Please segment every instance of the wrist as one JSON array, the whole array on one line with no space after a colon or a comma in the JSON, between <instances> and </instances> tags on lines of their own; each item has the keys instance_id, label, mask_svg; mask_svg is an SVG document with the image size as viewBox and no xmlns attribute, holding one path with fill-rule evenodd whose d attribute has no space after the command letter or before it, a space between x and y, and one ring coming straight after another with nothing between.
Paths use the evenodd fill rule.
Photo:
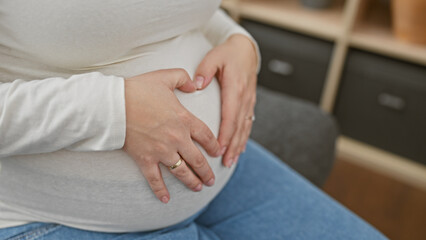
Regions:
<instances>
[{"instance_id":1,"label":"wrist","mask_svg":"<svg viewBox=\"0 0 426 240\"><path fill-rule=\"evenodd\" d=\"M233 44L236 44L236 46L243 47L247 50L245 51L249 51L253 57L253 59L257 66L258 64L259 66L259 58L260 60L259 52L257 49L257 44L253 39L248 36L241 33L235 33L237 34L232 34L227 40L227 42L229 42Z\"/></svg>"},{"instance_id":2,"label":"wrist","mask_svg":"<svg viewBox=\"0 0 426 240\"><path fill-rule=\"evenodd\" d=\"M233 34L227 39L227 43L228 42L234 43L240 46L241 45L242 45L250 49L255 53L256 52L256 48L254 43L253 42L249 37L245 35L240 33L235 33L237 34Z\"/></svg>"}]
</instances>

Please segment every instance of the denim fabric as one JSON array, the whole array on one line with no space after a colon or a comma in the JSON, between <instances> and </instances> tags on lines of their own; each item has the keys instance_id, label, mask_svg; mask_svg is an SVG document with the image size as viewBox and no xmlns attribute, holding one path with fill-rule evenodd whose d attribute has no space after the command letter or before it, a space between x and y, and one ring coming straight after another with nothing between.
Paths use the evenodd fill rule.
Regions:
<instances>
[{"instance_id":1,"label":"denim fabric","mask_svg":"<svg viewBox=\"0 0 426 240\"><path fill-rule=\"evenodd\" d=\"M85 240L112 239L116 240L133 239L179 240L198 239L230 239L234 240L243 239L269 240L276 239L384 239L387 238L368 224L322 192L259 145L253 141L249 141L246 152L241 155L236 171L222 192L204 209L189 219L174 226L155 231L130 233L106 233L82 230L51 223L31 223L22 226L0 229L0 239L26 240L35 239L72 239Z\"/></svg>"}]
</instances>

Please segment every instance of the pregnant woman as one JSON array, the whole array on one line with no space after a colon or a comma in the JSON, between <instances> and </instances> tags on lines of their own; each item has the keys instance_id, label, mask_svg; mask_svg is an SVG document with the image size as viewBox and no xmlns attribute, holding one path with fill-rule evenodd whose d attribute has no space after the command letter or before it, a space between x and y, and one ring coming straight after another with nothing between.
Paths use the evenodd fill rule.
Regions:
<instances>
[{"instance_id":1,"label":"pregnant woman","mask_svg":"<svg viewBox=\"0 0 426 240\"><path fill-rule=\"evenodd\" d=\"M319 191L255 143L247 140L251 129L255 99L256 77L260 59L256 44L249 34L218 9L220 0L140 0L122 1L102 0L48 1L0 0L0 239L279 239L290 238L355 239L382 238L381 234Z\"/></svg>"}]
</instances>

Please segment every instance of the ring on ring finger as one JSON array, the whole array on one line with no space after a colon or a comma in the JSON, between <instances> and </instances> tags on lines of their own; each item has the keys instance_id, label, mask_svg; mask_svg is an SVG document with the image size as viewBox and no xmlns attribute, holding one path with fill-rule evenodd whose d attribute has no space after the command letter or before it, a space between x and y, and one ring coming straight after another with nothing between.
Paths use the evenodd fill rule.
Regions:
<instances>
[{"instance_id":1,"label":"ring on ring finger","mask_svg":"<svg viewBox=\"0 0 426 240\"><path fill-rule=\"evenodd\" d=\"M169 166L169 169L172 170L178 167L182 164L183 159L181 158L173 165Z\"/></svg>"},{"instance_id":2,"label":"ring on ring finger","mask_svg":"<svg viewBox=\"0 0 426 240\"><path fill-rule=\"evenodd\" d=\"M250 115L252 116L246 116L245 119L248 120L255 121L255 115Z\"/></svg>"},{"instance_id":3,"label":"ring on ring finger","mask_svg":"<svg viewBox=\"0 0 426 240\"><path fill-rule=\"evenodd\" d=\"M189 188L196 192L201 191L202 187L202 183L194 173L189 169L186 161L180 156L178 161L174 164L169 166L168 167L171 173L182 182Z\"/></svg>"}]
</instances>

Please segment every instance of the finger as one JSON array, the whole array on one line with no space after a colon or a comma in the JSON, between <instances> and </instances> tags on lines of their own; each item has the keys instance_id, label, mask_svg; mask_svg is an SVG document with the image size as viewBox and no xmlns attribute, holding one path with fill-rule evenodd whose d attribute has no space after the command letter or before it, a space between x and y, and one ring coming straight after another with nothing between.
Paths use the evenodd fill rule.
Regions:
<instances>
[{"instance_id":1,"label":"finger","mask_svg":"<svg viewBox=\"0 0 426 240\"><path fill-rule=\"evenodd\" d=\"M169 169L172 174L182 182L189 188L197 192L202 190L202 183L201 181L193 172L187 165L184 159L181 159L181 157L177 154L178 155L175 162L171 164L167 162L167 166L170 166L176 164L179 160L179 158L181 160L181 164L177 167L173 169Z\"/></svg>"},{"instance_id":2,"label":"finger","mask_svg":"<svg viewBox=\"0 0 426 240\"><path fill-rule=\"evenodd\" d=\"M239 143L237 144L239 145L237 153L237 157L234 159L233 164L237 163L239 155L244 151L245 145L247 141L250 134L253 122L251 118L254 114L255 94L249 94L246 101L246 106L242 112L241 111L242 122L240 123L242 127L238 134Z\"/></svg>"},{"instance_id":3,"label":"finger","mask_svg":"<svg viewBox=\"0 0 426 240\"><path fill-rule=\"evenodd\" d=\"M253 122L252 120L246 119L244 120L242 130L240 136L238 137L239 141L238 145L239 145L238 149L237 154L234 155L236 156L233 160L232 164L236 164L238 162L240 154L244 152L245 152L246 145L250 134ZM248 116L253 116L249 114Z\"/></svg>"},{"instance_id":4,"label":"finger","mask_svg":"<svg viewBox=\"0 0 426 240\"><path fill-rule=\"evenodd\" d=\"M155 74L159 74L158 78L172 90L176 88L184 92L193 92L197 89L195 84L191 79L187 71L181 68L176 68L174 69L166 69L155 71ZM166 78L163 76L167 76Z\"/></svg>"},{"instance_id":5,"label":"finger","mask_svg":"<svg viewBox=\"0 0 426 240\"><path fill-rule=\"evenodd\" d=\"M245 126L246 130L244 132L242 147L242 151L240 152L245 152L247 142L250 136L252 130L253 124L254 123L253 120L249 120L251 121L246 121ZM253 116L253 112L252 114L249 116Z\"/></svg>"},{"instance_id":6,"label":"finger","mask_svg":"<svg viewBox=\"0 0 426 240\"><path fill-rule=\"evenodd\" d=\"M247 142L250 136L254 122L254 120L249 120L251 121L246 121L245 126L246 130L244 132L242 148L242 152L245 152L246 148ZM250 109L248 116L253 116L255 115L254 111L256 102L256 94L254 94L254 95L251 99L250 105L249 109Z\"/></svg>"},{"instance_id":7,"label":"finger","mask_svg":"<svg viewBox=\"0 0 426 240\"><path fill-rule=\"evenodd\" d=\"M245 141L246 141L245 137L246 135L246 131L248 131L247 125L249 124L247 123L252 121L250 120L248 120L243 114L243 121L241 122L241 126L240 131L236 134L237 136L235 137L237 142L236 152L235 152L232 164L236 164L238 161L239 157L243 150L243 146Z\"/></svg>"},{"instance_id":8,"label":"finger","mask_svg":"<svg viewBox=\"0 0 426 240\"><path fill-rule=\"evenodd\" d=\"M188 112L189 118L190 119L188 125L189 123L191 138L193 139L201 145L206 151L210 156L216 157L221 155L221 151L219 143L214 135L207 125L202 121L196 117L191 113Z\"/></svg>"},{"instance_id":9,"label":"finger","mask_svg":"<svg viewBox=\"0 0 426 240\"><path fill-rule=\"evenodd\" d=\"M243 150L246 139L246 132L251 130L251 120L247 119L247 117L252 116L253 112L253 108L255 103L255 87L248 87L244 92L243 103L240 109L241 109L238 116L238 125L237 130L232 137L230 148L228 151L228 155L225 156L225 160L224 164L229 167L234 164L238 161L239 156Z\"/></svg>"},{"instance_id":10,"label":"finger","mask_svg":"<svg viewBox=\"0 0 426 240\"><path fill-rule=\"evenodd\" d=\"M227 84L223 82L222 93L222 108L221 121L218 139L220 145L222 150L226 149L226 151L229 151L231 140L238 127L238 116L241 109L239 107L239 95L234 92L235 87L231 86L226 86ZM223 160L226 161L226 159Z\"/></svg>"},{"instance_id":11,"label":"finger","mask_svg":"<svg viewBox=\"0 0 426 240\"><path fill-rule=\"evenodd\" d=\"M235 142L234 138L240 126L241 121L240 113L242 110L242 102L243 104L242 98L244 91L245 85L240 81L236 81L237 78L233 79L229 77L229 74L224 74L224 78L220 82L222 86L222 118L218 140L222 148L226 148L227 153L222 160L223 164L228 167L230 167L233 161L234 156L238 146ZM234 141L233 145L230 141Z\"/></svg>"},{"instance_id":12,"label":"finger","mask_svg":"<svg viewBox=\"0 0 426 240\"><path fill-rule=\"evenodd\" d=\"M143 174L151 188L153 192L159 200L163 202L164 203L168 203L169 199L170 201L170 196L166 186L162 177L160 168L159 168L158 164L151 164L153 165L145 166L141 167L142 174Z\"/></svg>"},{"instance_id":13,"label":"finger","mask_svg":"<svg viewBox=\"0 0 426 240\"><path fill-rule=\"evenodd\" d=\"M217 58L216 55L211 54L207 54L198 66L194 75L195 83L197 87L198 90L204 89L205 87L209 85L212 80L214 76L217 72L219 68L220 64L220 59Z\"/></svg>"},{"instance_id":14,"label":"finger","mask_svg":"<svg viewBox=\"0 0 426 240\"><path fill-rule=\"evenodd\" d=\"M247 108L247 101L244 101L245 103L238 115L238 126L231 140L230 149L229 147L228 154L229 154L226 161L226 166L230 167L233 164L237 161L239 156L241 152L241 145L243 133L245 129L244 127L245 125L245 121L247 121L245 117L245 113Z\"/></svg>"},{"instance_id":15,"label":"finger","mask_svg":"<svg viewBox=\"0 0 426 240\"><path fill-rule=\"evenodd\" d=\"M248 129L245 131L245 135L243 136L243 140L241 153L244 153L246 151L246 147L248 140L250 136L253 123L252 121L251 121L246 124L249 126L245 127Z\"/></svg>"},{"instance_id":16,"label":"finger","mask_svg":"<svg viewBox=\"0 0 426 240\"><path fill-rule=\"evenodd\" d=\"M238 129L232 138L227 151L224 156L223 164L228 167L231 167L237 156L238 156L239 140L240 142L238 134L240 131L240 129ZM241 126L240 127L241 129Z\"/></svg>"},{"instance_id":17,"label":"finger","mask_svg":"<svg viewBox=\"0 0 426 240\"><path fill-rule=\"evenodd\" d=\"M200 151L188 136L188 140L179 147L179 153L186 162L192 169L206 186L211 186L214 184L215 178L214 174L207 161L203 155Z\"/></svg>"}]
</instances>

